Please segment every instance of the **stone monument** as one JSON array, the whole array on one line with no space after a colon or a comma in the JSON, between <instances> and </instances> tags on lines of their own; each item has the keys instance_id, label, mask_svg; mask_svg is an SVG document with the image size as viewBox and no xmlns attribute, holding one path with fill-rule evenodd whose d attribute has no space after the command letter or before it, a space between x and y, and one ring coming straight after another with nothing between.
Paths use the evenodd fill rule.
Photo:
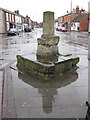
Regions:
<instances>
[{"instance_id":1,"label":"stone monument","mask_svg":"<svg viewBox=\"0 0 90 120\"><path fill-rule=\"evenodd\" d=\"M65 72L72 69L72 68L76 68L76 65L79 61L79 57L73 58L69 53L69 57L68 55L62 55L58 53L58 46L57 46L59 42L59 37L57 36L55 36L54 31L54 13L49 11L43 13L43 33L40 38L37 39L38 47L36 57L37 55L37 60L31 60L30 58L30 54L29 57L25 56L17 55L17 66L19 70L24 72L30 75L31 74L35 76L35 74L38 78L40 75L40 78L45 78L46 80L51 78L56 77L59 75L60 75Z\"/></svg>"}]
</instances>

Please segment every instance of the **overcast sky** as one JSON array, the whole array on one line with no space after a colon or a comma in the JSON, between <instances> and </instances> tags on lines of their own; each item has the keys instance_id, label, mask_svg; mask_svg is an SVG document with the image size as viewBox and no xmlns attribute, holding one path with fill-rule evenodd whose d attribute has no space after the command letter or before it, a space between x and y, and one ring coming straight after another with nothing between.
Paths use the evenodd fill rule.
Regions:
<instances>
[{"instance_id":1,"label":"overcast sky","mask_svg":"<svg viewBox=\"0 0 90 120\"><path fill-rule=\"evenodd\" d=\"M19 10L20 14L25 16L28 15L33 21L42 22L43 20L43 12L46 11L53 11L55 14L55 19L63 15L68 11L66 10L70 11L71 5L71 0L0 0L0 7L7 9L11 11ZM80 10L82 8L86 10L87 12L88 10L88 3L90 0L72 0L72 9L77 7L75 6L78 5L79 5Z\"/></svg>"}]
</instances>

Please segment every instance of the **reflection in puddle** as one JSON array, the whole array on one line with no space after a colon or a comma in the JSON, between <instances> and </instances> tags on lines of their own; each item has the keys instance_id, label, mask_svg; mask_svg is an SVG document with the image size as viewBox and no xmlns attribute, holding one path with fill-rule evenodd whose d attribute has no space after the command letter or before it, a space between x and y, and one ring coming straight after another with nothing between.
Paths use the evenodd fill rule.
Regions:
<instances>
[{"instance_id":1,"label":"reflection in puddle","mask_svg":"<svg viewBox=\"0 0 90 120\"><path fill-rule=\"evenodd\" d=\"M64 74L65 75L60 76L57 78L52 78L51 80L47 80L39 79L30 75L29 77L27 74L24 74L19 72L18 75L19 79L22 79L22 81L31 86L34 88L37 88L38 89L38 93L41 94L42 98L42 107L44 112L48 114L48 113L52 112L52 110L55 100L54 101L54 96L58 94L58 88L64 87L70 84L71 84L71 83L76 81L78 77L78 73L76 73L75 71L71 71Z\"/></svg>"}]
</instances>

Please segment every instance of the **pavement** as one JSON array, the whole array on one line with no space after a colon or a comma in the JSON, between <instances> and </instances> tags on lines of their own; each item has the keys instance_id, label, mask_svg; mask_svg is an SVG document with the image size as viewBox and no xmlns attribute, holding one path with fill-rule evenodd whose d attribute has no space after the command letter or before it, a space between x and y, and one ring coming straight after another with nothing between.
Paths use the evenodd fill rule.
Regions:
<instances>
[{"instance_id":1,"label":"pavement","mask_svg":"<svg viewBox=\"0 0 90 120\"><path fill-rule=\"evenodd\" d=\"M3 79L3 71L0 71L0 120L1 118L1 111L2 105L1 107L2 103L2 91Z\"/></svg>"},{"instance_id":2,"label":"pavement","mask_svg":"<svg viewBox=\"0 0 90 120\"><path fill-rule=\"evenodd\" d=\"M0 105L0 118L53 118L74 118L78 119L81 118L85 118L87 110L85 103L88 99L88 37L89 37L88 33L84 32L69 32L65 33L61 32L55 32L57 33L55 34L60 36L60 41L58 45L59 51L62 54L70 54L70 53L77 57L80 57L80 63L79 61L78 66L79 68L75 71L69 71L56 80L47 81L39 80L37 81L36 77L30 76L26 76L28 75L19 72L16 66L16 55L18 54L23 55L27 54L26 55L30 54L32 59L34 59L36 53L37 47L37 38L41 36L42 32L42 30L40 29L36 29L31 32L27 34L21 32L19 36L12 37L8 37L4 35L0 37L0 41L2 44L0 51L0 55L2 55L2 57L0 60L0 65L1 63L0 70L0 101L1 101Z\"/></svg>"}]
</instances>

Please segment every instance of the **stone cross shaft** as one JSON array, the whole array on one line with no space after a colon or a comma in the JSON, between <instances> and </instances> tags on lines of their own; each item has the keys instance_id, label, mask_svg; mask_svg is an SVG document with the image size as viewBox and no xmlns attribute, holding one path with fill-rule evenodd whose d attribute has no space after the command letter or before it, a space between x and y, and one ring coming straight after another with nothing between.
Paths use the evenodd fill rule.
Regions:
<instances>
[{"instance_id":1,"label":"stone cross shaft","mask_svg":"<svg viewBox=\"0 0 90 120\"><path fill-rule=\"evenodd\" d=\"M54 12L46 11L48 12L44 12L43 15L43 32L44 36L47 35L45 36L50 35L54 35Z\"/></svg>"}]
</instances>

